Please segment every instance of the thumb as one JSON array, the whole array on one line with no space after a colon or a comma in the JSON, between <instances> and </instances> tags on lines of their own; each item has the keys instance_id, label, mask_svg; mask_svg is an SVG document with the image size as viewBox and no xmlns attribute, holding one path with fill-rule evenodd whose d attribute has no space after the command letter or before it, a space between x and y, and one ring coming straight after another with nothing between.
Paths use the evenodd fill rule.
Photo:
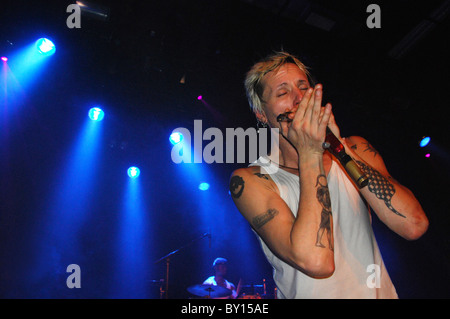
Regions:
<instances>
[{"instance_id":1,"label":"thumb","mask_svg":"<svg viewBox=\"0 0 450 319\"><path fill-rule=\"evenodd\" d=\"M328 127L338 139L342 141L342 139L340 135L340 130L335 120L334 114L332 112L331 114L328 123Z\"/></svg>"}]
</instances>

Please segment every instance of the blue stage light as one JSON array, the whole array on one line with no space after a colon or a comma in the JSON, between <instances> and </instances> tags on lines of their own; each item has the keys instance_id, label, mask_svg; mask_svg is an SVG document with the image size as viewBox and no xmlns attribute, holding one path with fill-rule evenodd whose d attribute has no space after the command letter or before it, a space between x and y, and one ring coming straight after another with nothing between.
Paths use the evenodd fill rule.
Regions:
<instances>
[{"instance_id":1,"label":"blue stage light","mask_svg":"<svg viewBox=\"0 0 450 319\"><path fill-rule=\"evenodd\" d=\"M36 43L36 47L39 53L46 56L51 55L55 53L56 48L53 42L50 40L46 38L40 38Z\"/></svg>"},{"instance_id":2,"label":"blue stage light","mask_svg":"<svg viewBox=\"0 0 450 319\"><path fill-rule=\"evenodd\" d=\"M431 140L430 137L424 137L420 142L420 147L424 147L429 144L430 140Z\"/></svg>"},{"instance_id":3,"label":"blue stage light","mask_svg":"<svg viewBox=\"0 0 450 319\"><path fill-rule=\"evenodd\" d=\"M199 184L198 188L203 191L205 191L209 189L210 185L208 183L204 182L203 182Z\"/></svg>"},{"instance_id":4,"label":"blue stage light","mask_svg":"<svg viewBox=\"0 0 450 319\"><path fill-rule=\"evenodd\" d=\"M175 132L171 134L169 138L170 142L174 145L179 143L183 140L183 136L182 134L178 132Z\"/></svg>"},{"instance_id":5,"label":"blue stage light","mask_svg":"<svg viewBox=\"0 0 450 319\"><path fill-rule=\"evenodd\" d=\"M88 115L89 113L89 118L94 121L102 121L104 117L104 113L103 110L97 107L95 107L90 109Z\"/></svg>"},{"instance_id":6,"label":"blue stage light","mask_svg":"<svg viewBox=\"0 0 450 319\"><path fill-rule=\"evenodd\" d=\"M130 167L127 172L129 177L131 178L135 178L139 177L140 173L140 172L139 168L132 166L134 167Z\"/></svg>"}]
</instances>

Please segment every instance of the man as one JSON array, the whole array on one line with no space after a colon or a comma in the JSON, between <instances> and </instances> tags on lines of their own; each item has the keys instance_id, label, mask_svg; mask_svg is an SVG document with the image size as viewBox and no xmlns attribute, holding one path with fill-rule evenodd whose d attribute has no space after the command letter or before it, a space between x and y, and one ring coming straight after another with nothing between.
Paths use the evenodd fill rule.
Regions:
<instances>
[{"instance_id":1,"label":"man","mask_svg":"<svg viewBox=\"0 0 450 319\"><path fill-rule=\"evenodd\" d=\"M254 65L248 73L245 82L249 102L259 122L272 128L279 128L282 136L278 138L277 157L273 156L273 148L270 155L260 159L248 167L235 170L230 178L230 191L236 206L258 235L262 248L273 268L279 298L399 298L387 272L374 236L367 204L371 206L381 221L398 234L408 240L417 239L427 231L428 221L420 205L410 190L398 183L389 173L381 157L364 138L355 136L341 139L332 111L331 104L322 105L323 86L318 84L313 87L306 67L295 57L285 52L277 53ZM346 153L350 155L369 178L369 185L361 189L354 184L340 164L329 152L324 152L323 143L325 139L327 125L344 146ZM278 122L277 117L284 112L291 112L288 116L290 121ZM373 269L375 269L375 285L371 283Z\"/></svg>"},{"instance_id":2,"label":"man","mask_svg":"<svg viewBox=\"0 0 450 319\"><path fill-rule=\"evenodd\" d=\"M215 259L213 263L213 267L215 274L214 276L211 276L204 281L203 284L207 285L220 286L224 288L228 289L232 292L231 296L226 297L227 299L230 298L235 299L238 294L235 285L226 280L227 268L227 259L219 257Z\"/></svg>"}]
</instances>

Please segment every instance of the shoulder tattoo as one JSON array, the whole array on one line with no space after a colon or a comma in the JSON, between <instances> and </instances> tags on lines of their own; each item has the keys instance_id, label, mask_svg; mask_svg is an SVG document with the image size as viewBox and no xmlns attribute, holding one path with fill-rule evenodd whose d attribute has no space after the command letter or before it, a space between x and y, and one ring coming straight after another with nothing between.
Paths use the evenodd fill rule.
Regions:
<instances>
[{"instance_id":1,"label":"shoulder tattoo","mask_svg":"<svg viewBox=\"0 0 450 319\"><path fill-rule=\"evenodd\" d=\"M242 194L244 189L244 185L245 183L242 177L237 175L235 175L231 177L229 186L230 192L232 197L238 199Z\"/></svg>"},{"instance_id":2,"label":"shoulder tattoo","mask_svg":"<svg viewBox=\"0 0 450 319\"><path fill-rule=\"evenodd\" d=\"M255 173L253 174L260 178L262 178L268 180L270 179L268 178L267 174L257 173Z\"/></svg>"}]
</instances>

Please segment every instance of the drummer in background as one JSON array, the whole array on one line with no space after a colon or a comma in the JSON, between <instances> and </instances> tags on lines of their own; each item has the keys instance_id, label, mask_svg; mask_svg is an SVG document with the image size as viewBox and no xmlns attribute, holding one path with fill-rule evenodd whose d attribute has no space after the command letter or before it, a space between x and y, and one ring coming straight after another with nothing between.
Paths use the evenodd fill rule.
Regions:
<instances>
[{"instance_id":1,"label":"drummer in background","mask_svg":"<svg viewBox=\"0 0 450 319\"><path fill-rule=\"evenodd\" d=\"M227 259L219 257L214 260L213 264L213 268L215 272L215 275L208 278L202 283L206 285L220 286L227 289L231 290L232 294L226 298L234 299L238 296L238 292L233 284L226 280L225 277L227 273Z\"/></svg>"}]
</instances>

